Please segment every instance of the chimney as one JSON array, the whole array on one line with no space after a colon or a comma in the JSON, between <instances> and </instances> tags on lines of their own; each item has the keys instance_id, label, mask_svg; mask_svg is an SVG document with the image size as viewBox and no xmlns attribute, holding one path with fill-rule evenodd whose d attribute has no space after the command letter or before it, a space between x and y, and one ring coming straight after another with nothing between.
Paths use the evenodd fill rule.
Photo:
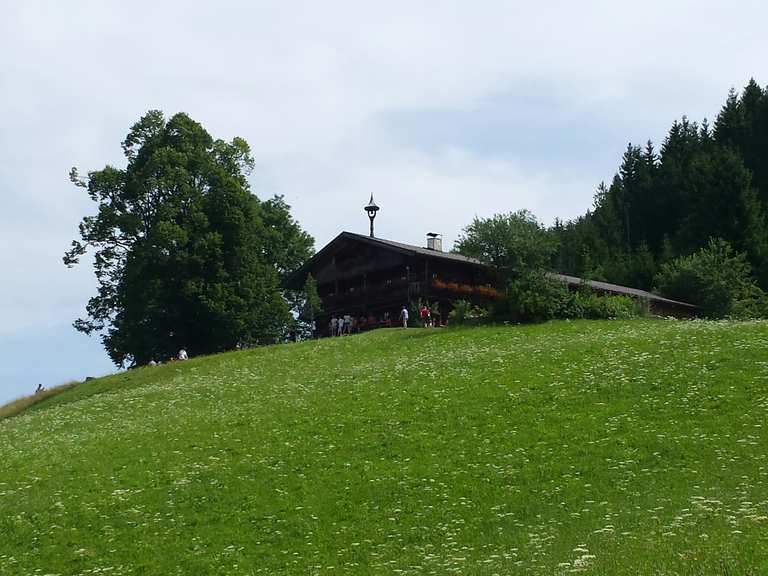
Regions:
<instances>
[{"instance_id":1,"label":"chimney","mask_svg":"<svg viewBox=\"0 0 768 576\"><path fill-rule=\"evenodd\" d=\"M427 249L436 251L437 252L442 252L442 240L441 235L436 233L431 232L427 234Z\"/></svg>"}]
</instances>

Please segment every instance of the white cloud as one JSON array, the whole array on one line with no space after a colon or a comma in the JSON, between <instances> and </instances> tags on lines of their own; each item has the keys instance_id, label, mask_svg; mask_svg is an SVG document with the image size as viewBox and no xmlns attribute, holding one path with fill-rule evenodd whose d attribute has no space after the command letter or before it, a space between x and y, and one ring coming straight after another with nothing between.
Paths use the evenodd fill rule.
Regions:
<instances>
[{"instance_id":1,"label":"white cloud","mask_svg":"<svg viewBox=\"0 0 768 576\"><path fill-rule=\"evenodd\" d=\"M482 216L528 208L549 224L558 216L576 216L584 210L584 189L588 192L594 187L588 176L531 169L512 159L482 158L462 148L447 148L427 154L415 149L369 148L355 149L351 147L343 154L334 150L301 163L294 159L278 164L274 170L254 177L254 189L285 194L298 220L310 223L309 230L316 235L320 247L342 230L367 232L368 221L362 209L372 192L382 209L376 219L377 236L422 245L427 231L443 232L448 247L475 215Z\"/></svg>"}]
</instances>

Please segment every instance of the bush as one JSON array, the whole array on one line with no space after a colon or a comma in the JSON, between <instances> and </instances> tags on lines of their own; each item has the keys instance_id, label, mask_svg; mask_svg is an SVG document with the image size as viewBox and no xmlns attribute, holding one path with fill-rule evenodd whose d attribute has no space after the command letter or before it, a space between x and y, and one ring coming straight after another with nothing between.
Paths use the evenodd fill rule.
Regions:
<instances>
[{"instance_id":1,"label":"bush","mask_svg":"<svg viewBox=\"0 0 768 576\"><path fill-rule=\"evenodd\" d=\"M743 319L749 319L768 318L768 295L755 284L753 284L741 294L739 298L734 301L730 316L734 318Z\"/></svg>"},{"instance_id":2,"label":"bush","mask_svg":"<svg viewBox=\"0 0 768 576\"><path fill-rule=\"evenodd\" d=\"M624 296L607 296L594 293L588 293L576 292L572 294L572 300L578 302L581 310L581 316L569 316L573 318L604 319L626 319L638 316L635 303L630 297Z\"/></svg>"},{"instance_id":3,"label":"bush","mask_svg":"<svg viewBox=\"0 0 768 576\"><path fill-rule=\"evenodd\" d=\"M597 319L632 318L643 314L643 305L626 296L611 296L601 295L586 288L571 292L566 285L541 273L529 273L520 276L510 284L508 298L494 306L494 316L521 322L533 322L554 319Z\"/></svg>"},{"instance_id":4,"label":"bush","mask_svg":"<svg viewBox=\"0 0 768 576\"><path fill-rule=\"evenodd\" d=\"M488 311L483 308L474 305L470 302L465 300L459 300L454 303L453 309L449 314L449 318L451 322L459 325L464 324L477 322L481 321L488 316Z\"/></svg>"},{"instance_id":5,"label":"bush","mask_svg":"<svg viewBox=\"0 0 768 576\"><path fill-rule=\"evenodd\" d=\"M729 316L744 318L751 317L765 317L768 310L765 293L757 286L751 275L751 268L744 253L736 253L727 241L720 239L710 239L708 245L692 255L680 257L664 265L655 279L657 290L664 296L698 305L706 316L717 318Z\"/></svg>"},{"instance_id":6,"label":"bush","mask_svg":"<svg viewBox=\"0 0 768 576\"><path fill-rule=\"evenodd\" d=\"M562 309L568 298L569 294L567 286L562 282L549 278L543 272L535 271L521 274L509 284L507 298L504 306L500 306L496 309L502 310L504 307L512 320L525 322L530 321L543 321L557 317L558 310Z\"/></svg>"}]
</instances>

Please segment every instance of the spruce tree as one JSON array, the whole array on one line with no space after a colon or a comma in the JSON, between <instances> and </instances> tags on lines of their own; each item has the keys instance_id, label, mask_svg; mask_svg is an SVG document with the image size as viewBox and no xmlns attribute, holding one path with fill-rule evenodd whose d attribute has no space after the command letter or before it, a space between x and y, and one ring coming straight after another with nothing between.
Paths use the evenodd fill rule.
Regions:
<instances>
[{"instance_id":1,"label":"spruce tree","mask_svg":"<svg viewBox=\"0 0 768 576\"><path fill-rule=\"evenodd\" d=\"M768 285L768 233L765 220L768 208L768 93L752 79L742 93L731 90L712 128L706 119L700 125L684 116L673 122L659 152L648 142L643 149L629 144L623 154L618 172L610 186L600 185L595 195L592 210L565 225L559 233L561 240L557 259L562 271L578 275L598 268L613 282L647 285L650 270L659 262L668 262L702 248L710 236L722 237L747 256L763 286Z\"/></svg>"},{"instance_id":2,"label":"spruce tree","mask_svg":"<svg viewBox=\"0 0 768 576\"><path fill-rule=\"evenodd\" d=\"M714 137L718 143L736 150L740 150L743 144L745 128L745 116L737 92L732 87L727 96L726 102L720 111L716 119L714 129Z\"/></svg>"}]
</instances>

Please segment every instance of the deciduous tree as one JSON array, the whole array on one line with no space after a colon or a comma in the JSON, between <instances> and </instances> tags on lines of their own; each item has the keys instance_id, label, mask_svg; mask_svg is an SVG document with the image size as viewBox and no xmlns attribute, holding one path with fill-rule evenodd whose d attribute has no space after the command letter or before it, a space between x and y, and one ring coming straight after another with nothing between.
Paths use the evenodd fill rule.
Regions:
<instances>
[{"instance_id":1,"label":"deciduous tree","mask_svg":"<svg viewBox=\"0 0 768 576\"><path fill-rule=\"evenodd\" d=\"M522 210L508 214L497 214L490 218L481 219L476 217L464 230L454 249L459 253L479 259L496 269L503 278L510 278L520 272L537 269L542 269L549 265L555 250L557 238L541 225L533 214L526 210Z\"/></svg>"},{"instance_id":2,"label":"deciduous tree","mask_svg":"<svg viewBox=\"0 0 768 576\"><path fill-rule=\"evenodd\" d=\"M193 354L206 354L233 348L238 344L254 344L275 341L291 317L278 285L278 276L298 267L310 254L312 241L291 218L287 206L280 197L263 203L251 194L246 176L254 165L247 142L238 137L229 142L214 140L202 126L181 112L166 120L160 111L150 111L132 127L122 145L127 161L126 168L107 166L82 178L74 168L69 176L76 185L84 188L97 206L96 214L82 218L79 236L63 259L68 266L75 265L90 248L94 254L94 268L98 284L97 294L88 301L86 317L75 321L75 327L86 334L101 333L106 350L116 364L142 364L174 355L182 346Z\"/></svg>"}]
</instances>

